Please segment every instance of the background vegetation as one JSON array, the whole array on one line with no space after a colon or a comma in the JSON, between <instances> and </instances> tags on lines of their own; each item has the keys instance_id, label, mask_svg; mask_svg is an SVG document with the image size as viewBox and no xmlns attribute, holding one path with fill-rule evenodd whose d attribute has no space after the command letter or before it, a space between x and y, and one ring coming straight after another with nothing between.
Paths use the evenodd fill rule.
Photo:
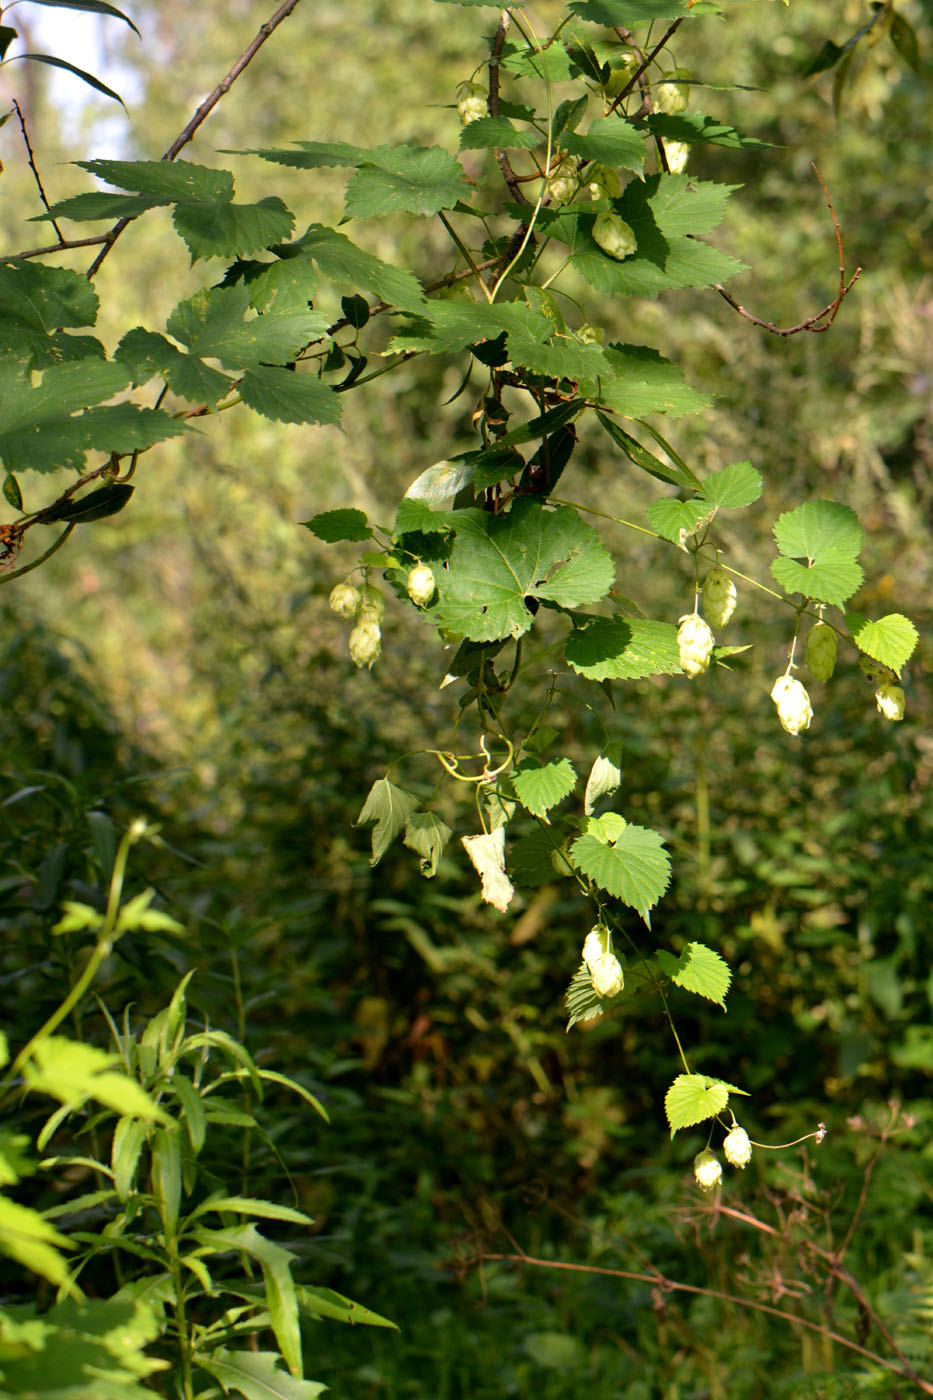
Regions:
<instances>
[{"instance_id":1,"label":"background vegetation","mask_svg":"<svg viewBox=\"0 0 933 1400\"><path fill-rule=\"evenodd\" d=\"M186 973L189 1025L222 1028L323 1103L330 1125L286 1088L267 1090L238 1190L305 1211L314 1228L284 1233L306 1274L395 1321L398 1331L310 1323L303 1336L309 1371L342 1397L496 1400L508 1395L656 1397L908 1395L915 1383L831 1339L840 1333L928 1378L933 1291L929 1110L933 813L929 642L911 665L907 719L882 729L856 687L813 687L820 727L798 746L783 742L765 698L784 639L748 591L734 642L755 641L720 684L714 706L677 679L630 683L616 713L631 815L665 831L677 877L653 924L666 940L699 939L719 948L736 976L728 1011L677 1008L709 1074L728 1073L753 1094L747 1125L754 1138L785 1143L826 1123L825 1142L756 1157L719 1203L698 1200L689 1167L703 1134L668 1139L659 1104L670 1075L668 1024L645 1013L565 1033L564 987L582 935L576 887L558 879L526 892L515 920L479 904L473 875L452 858L426 883L402 850L371 869L366 835L352 826L371 781L456 706L438 686L447 666L398 608L386 618L380 681L352 667L326 595L355 559L324 548L296 522L345 504L382 518L418 471L467 444L471 425L454 378L412 365L346 398L343 429L285 427L223 414L195 440L163 444L140 475L132 509L88 532L0 595L0 918L5 1027L11 1046L24 1044L76 974L80 946L50 932L64 900L102 900L119 836L136 817L159 826L159 838L131 852L130 889L152 888L179 926L127 934L106 961L77 1033L106 1045L110 1017L155 1015ZM873 49L834 109L833 73L801 76L826 37L842 40L869 12L858 0L740 5L689 54L716 113L774 144L769 151L717 153L717 178L745 186L718 243L753 266L734 291L760 317L791 325L830 300L838 271L833 232L811 161L832 193L850 263L865 270L829 334L779 339L749 325L711 292L641 303L625 336L659 346L716 404L677 423L678 449L701 471L749 455L765 475L765 495L729 541L736 564L754 575L785 495L831 495L858 510L878 591L861 608L895 597L929 638L933 269L925 233L930 197L930 9L917 1L899 6L921 37L916 70L888 43ZM299 8L198 135L191 159L230 164L242 199L282 189L282 170L217 152L295 140L456 141L455 88L483 58L475 9L373 0ZM8 92L19 96L50 198L85 187L67 161L98 152L156 159L266 17L251 3L201 7L141 1L131 10L144 42L101 19L110 82L132 77L131 119L115 120L111 104L55 105L42 74L3 69ZM167 312L185 290L160 210L107 260L99 281L104 305L119 288L120 327ZM590 494L633 519L650 498L644 478L594 440L582 446ZM38 211L15 121L0 130L7 246L22 246L21 216ZM601 732L571 687L560 692L547 719L584 764ZM92 1190L94 1170L79 1164L30 1177L19 1197L43 1208ZM625 556L661 616L681 612L667 572L626 537ZM339 218L341 182L324 175L314 198L296 184L298 223ZM390 262L411 257L413 230L403 221L354 235ZM240 1149L236 1128L223 1126L200 1162L209 1184ZM80 1280L90 1296L112 1289L111 1259L97 1253ZM33 1296L31 1281L10 1263L3 1288L12 1301ZM20 1112L26 1128L46 1115L30 1096ZM21 474L26 500L55 488ZM429 282L431 241L418 254Z\"/></svg>"}]
</instances>

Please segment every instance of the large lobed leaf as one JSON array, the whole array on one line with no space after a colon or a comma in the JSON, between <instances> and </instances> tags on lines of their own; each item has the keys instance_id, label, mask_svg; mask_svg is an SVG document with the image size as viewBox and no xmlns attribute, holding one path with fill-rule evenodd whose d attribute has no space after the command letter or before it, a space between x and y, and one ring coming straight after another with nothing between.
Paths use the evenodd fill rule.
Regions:
<instances>
[{"instance_id":1,"label":"large lobed leaf","mask_svg":"<svg viewBox=\"0 0 933 1400\"><path fill-rule=\"evenodd\" d=\"M571 856L576 867L602 890L638 911L646 923L650 923L649 911L657 903L668 887L671 871L670 860L659 832L629 823L612 844L607 845L596 836L587 834L578 838L571 847Z\"/></svg>"},{"instance_id":2,"label":"large lobed leaf","mask_svg":"<svg viewBox=\"0 0 933 1400\"><path fill-rule=\"evenodd\" d=\"M724 1081L698 1074L683 1074L677 1076L665 1095L665 1111L671 1130L671 1139L679 1129L692 1126L716 1116L726 1108L730 1093L745 1094L742 1090Z\"/></svg>"},{"instance_id":3,"label":"large lobed leaf","mask_svg":"<svg viewBox=\"0 0 933 1400\"><path fill-rule=\"evenodd\" d=\"M463 510L454 515L456 534L446 568L436 574L439 601L433 615L438 624L474 641L489 641L520 636L531 627L534 615L525 600L542 599L570 608L602 598L612 584L613 561L594 530L571 508L547 509L539 502L526 498L515 502L510 512L499 517L480 510Z\"/></svg>"},{"instance_id":4,"label":"large lobed leaf","mask_svg":"<svg viewBox=\"0 0 933 1400\"><path fill-rule=\"evenodd\" d=\"M577 625L565 644L565 658L574 670L592 680L601 681L611 679L639 679L655 675L679 675L681 671L675 624L641 619L592 617L588 619L577 619Z\"/></svg>"},{"instance_id":5,"label":"large lobed leaf","mask_svg":"<svg viewBox=\"0 0 933 1400\"><path fill-rule=\"evenodd\" d=\"M855 562L861 547L862 535L857 516L850 508L835 502L820 500L806 503L781 515L774 527L774 536L783 557L773 560L771 573L788 593L798 592L816 600L841 606L860 586L864 577L860 566Z\"/></svg>"},{"instance_id":6,"label":"large lobed leaf","mask_svg":"<svg viewBox=\"0 0 933 1400\"><path fill-rule=\"evenodd\" d=\"M697 943L688 943L678 958L662 949L656 954L659 967L673 983L685 990L705 998L725 1008L725 998L731 982L731 971L722 957L712 949Z\"/></svg>"}]
</instances>

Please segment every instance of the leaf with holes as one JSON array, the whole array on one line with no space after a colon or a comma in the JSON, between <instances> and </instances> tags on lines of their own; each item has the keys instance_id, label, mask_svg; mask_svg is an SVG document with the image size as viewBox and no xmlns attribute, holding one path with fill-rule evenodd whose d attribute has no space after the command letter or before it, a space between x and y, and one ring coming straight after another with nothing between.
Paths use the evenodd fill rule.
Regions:
<instances>
[{"instance_id":1,"label":"leaf with holes","mask_svg":"<svg viewBox=\"0 0 933 1400\"><path fill-rule=\"evenodd\" d=\"M547 509L539 502L527 498L516 501L508 515L496 516L480 510L460 510L451 517L457 533L445 569L435 572L439 600L433 614L436 623L476 642L520 636L531 627L534 615L526 600L548 600L566 608L601 599L612 585L613 562L596 533L572 508Z\"/></svg>"},{"instance_id":2,"label":"leaf with holes","mask_svg":"<svg viewBox=\"0 0 933 1400\"><path fill-rule=\"evenodd\" d=\"M676 628L674 624L631 618L594 618L580 620L565 644L565 658L574 670L592 680L601 681L612 679L639 679L656 675L681 675Z\"/></svg>"}]
</instances>

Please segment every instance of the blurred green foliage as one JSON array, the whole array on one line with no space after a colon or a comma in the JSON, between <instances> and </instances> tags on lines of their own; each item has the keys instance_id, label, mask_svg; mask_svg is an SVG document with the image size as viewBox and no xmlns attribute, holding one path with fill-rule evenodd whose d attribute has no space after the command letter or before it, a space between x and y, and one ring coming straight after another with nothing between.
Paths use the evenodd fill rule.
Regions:
<instances>
[{"instance_id":1,"label":"blurred green foliage","mask_svg":"<svg viewBox=\"0 0 933 1400\"><path fill-rule=\"evenodd\" d=\"M165 846L148 850L136 879L157 889L189 934L124 941L106 967L101 999L154 1012L193 965L189 1005L323 1098L336 1127L325 1132L286 1096L276 1102L271 1144L285 1157L300 1207L318 1222L306 1250L320 1276L399 1322L401 1334L315 1332L305 1339L334 1395L486 1400L515 1394L695 1397L891 1395L908 1387L768 1315L638 1281L478 1261L483 1251L598 1265L720 1290L847 1329L856 1315L851 1299L821 1313L824 1280L804 1242L842 1239L863 1187L873 1130L900 1099L917 1125L885 1144L845 1260L920 1371L930 1373L931 1215L929 1124L933 811L929 643L911 667L907 720L879 729L868 684L813 688L818 721L804 746L781 743L766 696L786 637L743 590L733 642L756 641L721 677L715 699L666 680L630 683L600 718L622 742L626 812L662 829L675 855L676 882L652 921L659 944L706 940L729 960L736 980L727 1015L685 996L676 1014L702 1052L701 1071L730 1074L753 1093L752 1138L784 1142L828 1123L824 1145L755 1159L726 1201L767 1221L777 1236L698 1210L688 1170L700 1133L664 1145L659 1099L669 1078L668 1024L641 1012L565 1035L562 995L583 931L576 887L559 879L530 891L508 925L479 904L471 878L449 860L425 883L409 851L369 868L367 835L352 826L367 788L392 757L453 720L442 653L426 651L408 618L388 616L380 687L351 668L326 598L343 564L295 523L320 510L355 504L377 518L420 469L462 447L470 429L452 379L411 366L347 399L343 430L281 428L228 415L139 475L135 506L0 595L0 918L7 1035L16 1042L55 1001L76 952L46 930L61 898L102 899L115 832L139 813L161 821ZM642 304L636 330L718 400L706 414L677 423L677 447L703 471L749 455L765 473L766 495L731 541L737 565L755 573L782 488L844 497L860 514L880 586L860 607L900 596L929 637L933 268L925 239L931 110L929 6L902 5L921 38L919 72L879 44L833 110L833 73L801 76L827 36L845 37L867 13L862 3L795 0L791 7L744 4L688 54L713 111L774 144L772 151L716 152L717 177L745 186L719 244L754 267L733 290L754 314L787 326L831 301L839 272L833 227L811 160L830 190L849 262L865 269L829 333L780 338L751 327L711 294ZM301 8L200 135L196 155L293 139L370 140L374 126L415 142L455 133L454 89L482 59L473 9L397 3ZM225 19L175 3L135 7L145 46L124 52L146 94L120 138L133 156L157 156L256 29L256 6L232 5ZM156 219L107 263L126 317L184 293L165 284L165 232ZM47 166L115 129L87 110L73 151L38 86L30 134L55 199L72 192L72 172ZM592 440L580 450L590 493L636 520L648 497L644 479ZM567 684L547 716L569 753L591 754L601 726ZM625 540L626 555L663 616L682 611L650 549ZM242 160L236 176L244 197L260 198L281 176ZM395 245L382 230L371 250L393 260L410 255L412 232L400 222ZM4 179L24 182L11 123L2 131ZM272 1150L251 1163L258 1196L278 1170Z\"/></svg>"}]
</instances>

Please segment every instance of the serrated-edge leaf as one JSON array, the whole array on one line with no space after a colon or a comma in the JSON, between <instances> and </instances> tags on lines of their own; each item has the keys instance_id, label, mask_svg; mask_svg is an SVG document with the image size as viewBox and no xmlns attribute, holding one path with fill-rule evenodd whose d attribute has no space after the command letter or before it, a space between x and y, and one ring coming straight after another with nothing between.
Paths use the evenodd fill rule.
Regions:
<instances>
[{"instance_id":1,"label":"serrated-edge leaf","mask_svg":"<svg viewBox=\"0 0 933 1400\"><path fill-rule=\"evenodd\" d=\"M543 765L534 759L523 760L512 773L512 786L522 806L533 815L543 817L571 793L576 784L577 775L569 758L563 757Z\"/></svg>"},{"instance_id":2,"label":"serrated-edge leaf","mask_svg":"<svg viewBox=\"0 0 933 1400\"><path fill-rule=\"evenodd\" d=\"M746 460L726 467L705 477L702 483L702 497L717 507L731 509L745 508L761 497L763 486L761 474Z\"/></svg>"},{"instance_id":3,"label":"serrated-edge leaf","mask_svg":"<svg viewBox=\"0 0 933 1400\"><path fill-rule=\"evenodd\" d=\"M372 854L371 865L375 865L403 829L407 820L421 805L417 797L383 778L374 783L354 824L360 826L370 823L375 824L372 834Z\"/></svg>"},{"instance_id":4,"label":"serrated-edge leaf","mask_svg":"<svg viewBox=\"0 0 933 1400\"><path fill-rule=\"evenodd\" d=\"M312 533L324 542L331 543L339 541L361 542L372 537L372 530L363 511L356 508L343 507L320 513L301 523Z\"/></svg>"},{"instance_id":5,"label":"serrated-edge leaf","mask_svg":"<svg viewBox=\"0 0 933 1400\"><path fill-rule=\"evenodd\" d=\"M671 1139L679 1129L693 1126L714 1117L725 1109L730 1093L745 1093L735 1086L721 1080L701 1074L682 1074L677 1076L667 1091L665 1097L665 1111L671 1130Z\"/></svg>"},{"instance_id":6,"label":"serrated-edge leaf","mask_svg":"<svg viewBox=\"0 0 933 1400\"><path fill-rule=\"evenodd\" d=\"M719 954L704 945L690 942L685 946L678 958L661 950L657 954L659 964L675 985L711 1001L725 1009L725 998L732 980L732 975L727 963Z\"/></svg>"},{"instance_id":7,"label":"serrated-edge leaf","mask_svg":"<svg viewBox=\"0 0 933 1400\"><path fill-rule=\"evenodd\" d=\"M670 859L660 834L651 829L630 823L611 846L605 845L594 836L582 835L571 845L571 855L576 868L601 889L639 912L646 923L650 923L649 912L657 903L668 887L671 873Z\"/></svg>"},{"instance_id":8,"label":"serrated-edge leaf","mask_svg":"<svg viewBox=\"0 0 933 1400\"><path fill-rule=\"evenodd\" d=\"M848 613L845 619L855 643L861 652L888 667L899 677L904 665L913 653L919 641L917 629L909 619L900 614L889 614L876 621L871 621L858 614Z\"/></svg>"},{"instance_id":9,"label":"serrated-edge leaf","mask_svg":"<svg viewBox=\"0 0 933 1400\"><path fill-rule=\"evenodd\" d=\"M590 972L585 963L581 963L570 983L565 994L565 1001L569 1015L569 1019L566 1028L568 1032L578 1022L597 1018L603 1014L603 1005L596 993Z\"/></svg>"}]
</instances>

